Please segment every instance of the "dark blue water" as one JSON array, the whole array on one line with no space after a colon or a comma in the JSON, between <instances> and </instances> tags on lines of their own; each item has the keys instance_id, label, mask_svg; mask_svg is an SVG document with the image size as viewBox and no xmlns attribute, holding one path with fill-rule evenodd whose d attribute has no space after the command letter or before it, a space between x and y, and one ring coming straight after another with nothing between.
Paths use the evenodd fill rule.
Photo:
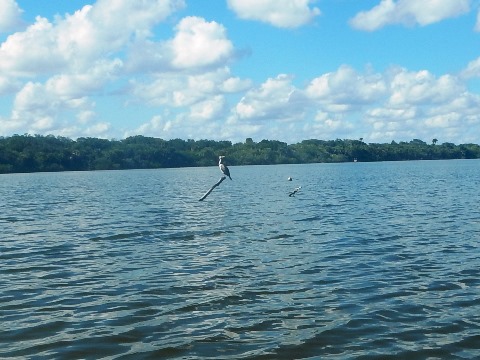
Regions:
<instances>
[{"instance_id":1,"label":"dark blue water","mask_svg":"<svg viewBox=\"0 0 480 360\"><path fill-rule=\"evenodd\" d=\"M423 161L419 162L327 164L284 166L231 167L232 181L227 179L202 202L197 200L220 178L218 168L0 175L0 358L5 359L352 359L480 359L480 161ZM287 196L296 186L303 186L294 197Z\"/></svg>"}]
</instances>

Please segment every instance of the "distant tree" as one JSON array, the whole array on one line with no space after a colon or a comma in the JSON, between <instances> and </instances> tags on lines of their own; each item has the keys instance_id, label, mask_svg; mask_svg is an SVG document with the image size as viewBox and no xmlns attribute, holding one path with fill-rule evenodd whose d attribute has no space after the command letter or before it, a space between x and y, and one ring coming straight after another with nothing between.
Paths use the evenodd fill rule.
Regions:
<instances>
[{"instance_id":1,"label":"distant tree","mask_svg":"<svg viewBox=\"0 0 480 360\"><path fill-rule=\"evenodd\" d=\"M257 143L250 138L234 145L229 141L179 139L165 140L158 138L139 136L134 136L121 140L111 140L92 138L78 138L76 141L62 137L23 134L0 138L0 173L77 170L98 170L203 166L211 166L217 163L219 155L224 154L228 157L230 165L343 162L357 158L361 161L391 161L433 159L480 159L480 146L475 144L456 145L452 143L444 143L438 146L432 146L419 139L381 144L364 143L362 138L355 140L344 139L328 140L308 139L294 145L275 140L263 140ZM433 139L431 144L436 144L437 139Z\"/></svg>"},{"instance_id":2,"label":"distant tree","mask_svg":"<svg viewBox=\"0 0 480 360\"><path fill-rule=\"evenodd\" d=\"M414 139L410 141L410 144L415 145L422 146L427 144L423 141L419 139Z\"/></svg>"}]
</instances>

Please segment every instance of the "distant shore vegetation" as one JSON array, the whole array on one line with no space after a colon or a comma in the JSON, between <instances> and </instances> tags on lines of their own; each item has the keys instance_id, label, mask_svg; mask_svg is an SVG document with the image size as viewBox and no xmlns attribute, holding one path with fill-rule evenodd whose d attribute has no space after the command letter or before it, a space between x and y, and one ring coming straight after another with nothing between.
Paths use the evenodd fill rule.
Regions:
<instances>
[{"instance_id":1,"label":"distant shore vegetation","mask_svg":"<svg viewBox=\"0 0 480 360\"><path fill-rule=\"evenodd\" d=\"M227 141L174 139L170 140L143 136L134 136L119 140L112 140L84 137L74 140L64 137L49 135L34 135L24 134L0 138L0 173L16 173L39 172L105 170L166 168L211 166L217 164L219 155L226 155L229 165L259 165L282 164L359 162L451 159L480 159L480 146L476 144L455 144L447 142L439 144L437 138L428 143L416 138L408 142L374 143L364 143L363 139L353 140L347 139L325 140L311 139L292 144L274 140L264 140L257 142L248 137L244 142L234 143Z\"/></svg>"}]
</instances>

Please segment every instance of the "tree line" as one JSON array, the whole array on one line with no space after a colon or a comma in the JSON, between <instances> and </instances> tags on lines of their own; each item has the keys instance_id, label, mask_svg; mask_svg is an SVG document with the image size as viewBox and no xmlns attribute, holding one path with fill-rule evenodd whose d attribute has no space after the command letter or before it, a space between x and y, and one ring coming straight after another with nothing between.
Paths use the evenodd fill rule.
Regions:
<instances>
[{"instance_id":1,"label":"tree line","mask_svg":"<svg viewBox=\"0 0 480 360\"><path fill-rule=\"evenodd\" d=\"M448 142L437 144L438 140L434 138L430 144L418 139L407 142L375 143L364 143L363 139L355 140L347 139L325 140L311 139L292 144L274 140L263 140L255 143L250 137L243 142L235 143L228 141L174 139L170 140L141 136L134 136L121 140L109 140L96 138L82 137L75 140L69 138L50 135L45 136L24 134L7 137L0 137L0 173L42 172L135 169L211 166L217 164L219 155L227 155L228 165L255 165L313 163L349 162L357 160L361 162L419 160L456 159L473 159L480 158L480 146L476 144L465 144L457 145Z\"/></svg>"}]
</instances>

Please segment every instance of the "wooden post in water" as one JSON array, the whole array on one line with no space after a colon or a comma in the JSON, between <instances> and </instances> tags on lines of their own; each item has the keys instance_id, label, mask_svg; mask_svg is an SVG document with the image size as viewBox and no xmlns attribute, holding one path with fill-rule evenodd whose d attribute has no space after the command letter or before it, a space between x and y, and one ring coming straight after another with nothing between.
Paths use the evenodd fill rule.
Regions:
<instances>
[{"instance_id":1,"label":"wooden post in water","mask_svg":"<svg viewBox=\"0 0 480 360\"><path fill-rule=\"evenodd\" d=\"M199 201L203 201L214 189L215 188L221 184L226 178L226 176L222 176L217 183L214 184L199 200Z\"/></svg>"},{"instance_id":2,"label":"wooden post in water","mask_svg":"<svg viewBox=\"0 0 480 360\"><path fill-rule=\"evenodd\" d=\"M300 186L296 188L291 192L289 193L289 197L291 197L295 195L299 190L300 192L301 186Z\"/></svg>"}]
</instances>

